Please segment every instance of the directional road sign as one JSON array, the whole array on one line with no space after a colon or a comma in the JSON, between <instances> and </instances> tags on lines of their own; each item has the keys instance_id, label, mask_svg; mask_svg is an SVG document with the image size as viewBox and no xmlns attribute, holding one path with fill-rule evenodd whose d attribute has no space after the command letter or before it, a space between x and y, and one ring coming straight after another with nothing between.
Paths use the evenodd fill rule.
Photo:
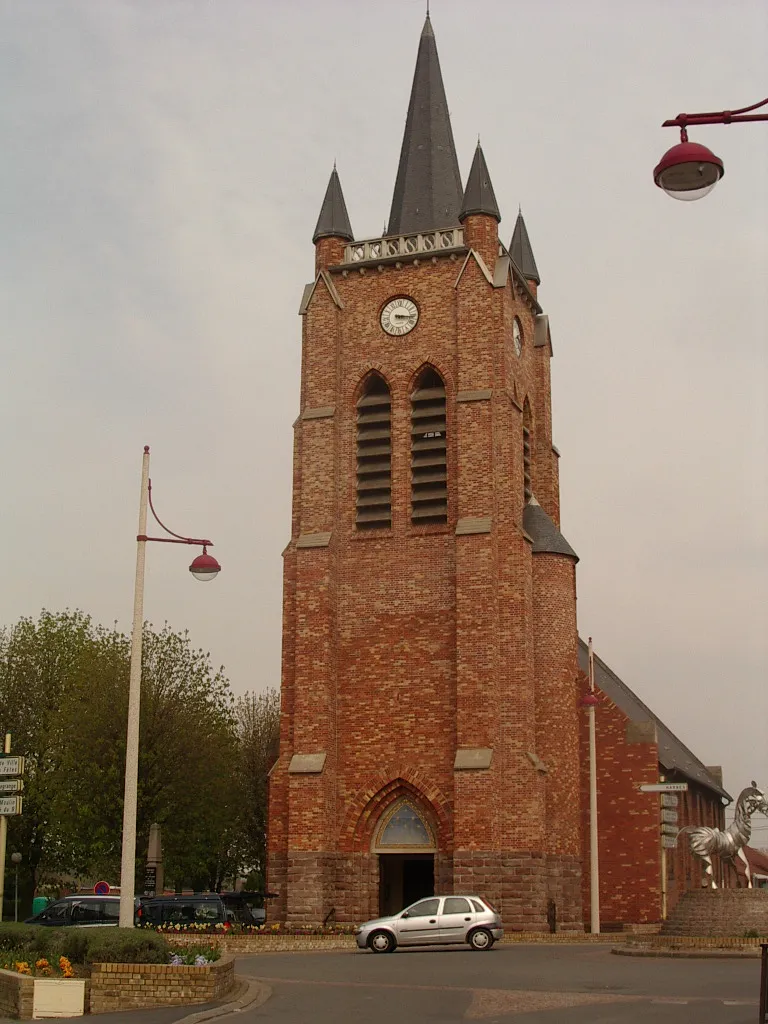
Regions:
<instances>
[{"instance_id":1,"label":"directional road sign","mask_svg":"<svg viewBox=\"0 0 768 1024\"><path fill-rule=\"evenodd\" d=\"M667 824L661 824L661 831L663 835L669 835L676 836L679 830L677 825Z\"/></svg>"},{"instance_id":2,"label":"directional road sign","mask_svg":"<svg viewBox=\"0 0 768 1024\"><path fill-rule=\"evenodd\" d=\"M661 809L661 822L672 824L677 824L678 818L677 811L674 809Z\"/></svg>"},{"instance_id":3,"label":"directional road sign","mask_svg":"<svg viewBox=\"0 0 768 1024\"><path fill-rule=\"evenodd\" d=\"M22 809L22 802L23 798L18 796L4 797L0 797L0 815L5 816L15 815L21 813Z\"/></svg>"},{"instance_id":4,"label":"directional road sign","mask_svg":"<svg viewBox=\"0 0 768 1024\"><path fill-rule=\"evenodd\" d=\"M661 835L661 844L662 848L667 849L675 849L677 846L677 838L672 836L666 835Z\"/></svg>"},{"instance_id":5,"label":"directional road sign","mask_svg":"<svg viewBox=\"0 0 768 1024\"><path fill-rule=\"evenodd\" d=\"M4 777L22 775L24 772L24 757L20 756L7 756L0 756L0 775Z\"/></svg>"},{"instance_id":6,"label":"directional road sign","mask_svg":"<svg viewBox=\"0 0 768 1024\"><path fill-rule=\"evenodd\" d=\"M664 793L660 796L661 808L677 808L679 803L679 798L676 794Z\"/></svg>"},{"instance_id":7,"label":"directional road sign","mask_svg":"<svg viewBox=\"0 0 768 1024\"><path fill-rule=\"evenodd\" d=\"M24 784L22 779L0 779L0 794L21 793L23 789Z\"/></svg>"},{"instance_id":8,"label":"directional road sign","mask_svg":"<svg viewBox=\"0 0 768 1024\"><path fill-rule=\"evenodd\" d=\"M648 793L657 793L686 792L688 789L688 783L655 783L653 784L644 784L639 787L640 791Z\"/></svg>"}]
</instances>

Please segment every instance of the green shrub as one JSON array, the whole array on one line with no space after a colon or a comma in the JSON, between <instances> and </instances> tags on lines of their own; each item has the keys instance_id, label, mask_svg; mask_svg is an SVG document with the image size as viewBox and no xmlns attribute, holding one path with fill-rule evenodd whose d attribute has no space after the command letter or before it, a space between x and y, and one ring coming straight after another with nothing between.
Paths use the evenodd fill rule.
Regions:
<instances>
[{"instance_id":1,"label":"green shrub","mask_svg":"<svg viewBox=\"0 0 768 1024\"><path fill-rule=\"evenodd\" d=\"M93 963L167 963L169 958L169 949L167 941L161 936L154 933L136 929L99 928L80 930L87 938L87 947L80 962L89 965Z\"/></svg>"},{"instance_id":2,"label":"green shrub","mask_svg":"<svg viewBox=\"0 0 768 1024\"><path fill-rule=\"evenodd\" d=\"M0 957L11 952L26 960L34 960L44 957L50 959L65 955L73 964L88 965L99 962L122 963L167 963L169 958L169 947L165 938L157 933L138 929L57 927L32 926L9 924L0 924Z\"/></svg>"},{"instance_id":3,"label":"green shrub","mask_svg":"<svg viewBox=\"0 0 768 1024\"><path fill-rule=\"evenodd\" d=\"M90 929L84 928L57 928L61 955L66 957L74 964L84 964L89 942Z\"/></svg>"},{"instance_id":4,"label":"green shrub","mask_svg":"<svg viewBox=\"0 0 768 1024\"><path fill-rule=\"evenodd\" d=\"M22 924L2 923L0 927L0 952L12 950L27 953L37 953L44 955L51 953L59 953L60 941L56 933L57 929Z\"/></svg>"}]
</instances>

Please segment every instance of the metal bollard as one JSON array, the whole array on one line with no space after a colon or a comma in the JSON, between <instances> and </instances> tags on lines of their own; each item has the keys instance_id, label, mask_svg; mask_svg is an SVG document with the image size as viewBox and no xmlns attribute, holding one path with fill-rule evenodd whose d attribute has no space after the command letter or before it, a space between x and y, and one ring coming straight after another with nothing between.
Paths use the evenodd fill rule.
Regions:
<instances>
[{"instance_id":1,"label":"metal bollard","mask_svg":"<svg viewBox=\"0 0 768 1024\"><path fill-rule=\"evenodd\" d=\"M765 1024L768 1012L768 943L761 943L761 971L758 1024Z\"/></svg>"}]
</instances>

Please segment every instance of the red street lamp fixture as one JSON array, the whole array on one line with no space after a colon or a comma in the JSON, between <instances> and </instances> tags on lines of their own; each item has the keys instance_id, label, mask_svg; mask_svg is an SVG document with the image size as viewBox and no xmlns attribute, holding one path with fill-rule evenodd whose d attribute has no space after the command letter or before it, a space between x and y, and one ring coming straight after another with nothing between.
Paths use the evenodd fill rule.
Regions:
<instances>
[{"instance_id":1,"label":"red street lamp fixture","mask_svg":"<svg viewBox=\"0 0 768 1024\"><path fill-rule=\"evenodd\" d=\"M151 479L147 479L147 496L149 508L156 522L170 536L161 538L157 537L150 537L140 533L137 537L137 542L161 542L202 546L203 552L195 558L189 566L189 570L195 579L202 581L213 580L222 568L216 559L207 553L207 547L213 546L213 542L207 539L191 538L176 534L168 529L159 519L153 505ZM148 445L145 449L145 453L148 454Z\"/></svg>"},{"instance_id":2,"label":"red street lamp fixture","mask_svg":"<svg viewBox=\"0 0 768 1024\"><path fill-rule=\"evenodd\" d=\"M722 124L758 121L768 121L768 113L754 114L747 113L767 105L768 98L762 101L734 111L706 112L695 114L680 114L674 119L665 121L661 127L680 127L681 141L665 153L654 170L654 181L668 196L683 201L690 201L702 198L711 191L724 174L723 161L703 145L689 141L687 127L693 125Z\"/></svg>"}]
</instances>

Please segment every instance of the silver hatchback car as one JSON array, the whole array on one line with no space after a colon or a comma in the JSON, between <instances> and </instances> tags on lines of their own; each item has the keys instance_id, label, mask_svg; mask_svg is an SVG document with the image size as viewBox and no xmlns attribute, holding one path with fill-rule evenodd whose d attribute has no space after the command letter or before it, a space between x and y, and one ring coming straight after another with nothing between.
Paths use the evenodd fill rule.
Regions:
<instances>
[{"instance_id":1,"label":"silver hatchback car","mask_svg":"<svg viewBox=\"0 0 768 1024\"><path fill-rule=\"evenodd\" d=\"M502 919L486 899L476 896L452 895L425 898L394 915L371 920L361 925L355 932L357 944L360 949L368 948L375 953L391 953L398 945L407 946L468 943L473 950L489 950L503 935Z\"/></svg>"}]
</instances>

